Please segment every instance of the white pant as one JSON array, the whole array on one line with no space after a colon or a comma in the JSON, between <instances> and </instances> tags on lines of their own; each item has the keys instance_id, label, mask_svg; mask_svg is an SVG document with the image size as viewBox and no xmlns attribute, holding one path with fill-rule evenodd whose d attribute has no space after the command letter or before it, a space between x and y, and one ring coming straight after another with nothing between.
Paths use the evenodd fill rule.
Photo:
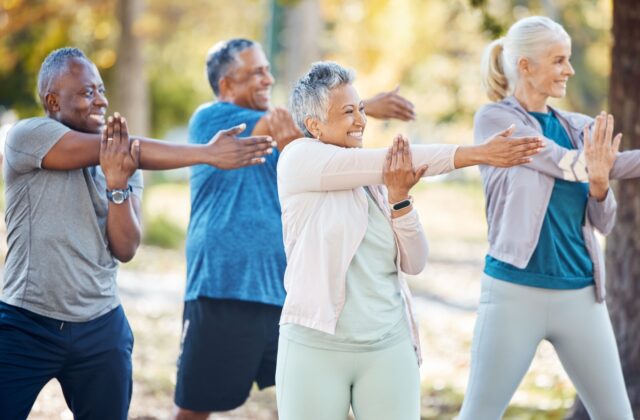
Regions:
<instances>
[{"instance_id":1,"label":"white pant","mask_svg":"<svg viewBox=\"0 0 640 420\"><path fill-rule=\"evenodd\" d=\"M499 280L483 275L479 310L473 340L469 381L459 420L495 420L501 418L510 400L529 367L541 340L548 340L554 347L564 368L572 381L581 399L593 420L632 420L633 416L622 373L617 346L611 325L606 304L596 302L593 286L576 290L555 290L530 287Z\"/></svg>"}]
</instances>

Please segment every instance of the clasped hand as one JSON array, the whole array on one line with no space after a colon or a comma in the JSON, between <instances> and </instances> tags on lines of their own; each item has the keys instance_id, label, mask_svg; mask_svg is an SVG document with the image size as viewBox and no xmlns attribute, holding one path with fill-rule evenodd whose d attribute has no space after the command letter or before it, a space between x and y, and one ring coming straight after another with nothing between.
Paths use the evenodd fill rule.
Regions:
<instances>
[{"instance_id":1,"label":"clasped hand","mask_svg":"<svg viewBox=\"0 0 640 420\"><path fill-rule=\"evenodd\" d=\"M589 126L585 126L583 130L584 138L584 150L588 174L590 195L601 201L606 197L609 186L609 174L615 162L616 156L619 150L622 134L619 133L613 138L614 124L614 119L611 114L607 114L603 111L595 118L595 122L593 126L593 132L591 132Z\"/></svg>"},{"instance_id":2,"label":"clasped hand","mask_svg":"<svg viewBox=\"0 0 640 420\"><path fill-rule=\"evenodd\" d=\"M128 129L126 119L116 112L114 116L110 116L107 121L107 125L102 134L100 145L100 152L99 159L100 165L105 176L108 189L122 189L126 188L128 184L128 180L138 168L139 164L139 141L135 140L130 143Z\"/></svg>"},{"instance_id":3,"label":"clasped hand","mask_svg":"<svg viewBox=\"0 0 640 420\"><path fill-rule=\"evenodd\" d=\"M403 136L399 134L394 139L393 144L388 150L383 170L383 177L384 183L388 190L388 198L390 203L395 203L408 198L410 189L417 183L427 170L427 164L416 169L413 165L410 145L408 140Z\"/></svg>"}]
</instances>

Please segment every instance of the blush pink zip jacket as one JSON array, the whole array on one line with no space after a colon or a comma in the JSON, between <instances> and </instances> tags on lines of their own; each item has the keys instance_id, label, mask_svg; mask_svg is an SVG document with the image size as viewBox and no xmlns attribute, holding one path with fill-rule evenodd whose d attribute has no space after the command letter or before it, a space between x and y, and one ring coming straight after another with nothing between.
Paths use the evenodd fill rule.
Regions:
<instances>
[{"instance_id":1,"label":"blush pink zip jacket","mask_svg":"<svg viewBox=\"0 0 640 420\"><path fill-rule=\"evenodd\" d=\"M337 322L345 303L346 272L366 232L368 224L368 203L364 187L369 186L376 201L391 224L396 241L398 279L417 357L421 360L417 326L411 306L411 295L402 273L418 274L425 268L428 250L427 241L416 211L391 220L382 173L387 149L345 148L327 144L315 139L301 138L287 145L280 155L277 169L278 191L282 211L283 233L287 265L283 282L287 293L282 313L280 324L292 323L334 335ZM447 173L453 170L456 145L411 145L414 167L425 164L429 166L425 176Z\"/></svg>"}]
</instances>

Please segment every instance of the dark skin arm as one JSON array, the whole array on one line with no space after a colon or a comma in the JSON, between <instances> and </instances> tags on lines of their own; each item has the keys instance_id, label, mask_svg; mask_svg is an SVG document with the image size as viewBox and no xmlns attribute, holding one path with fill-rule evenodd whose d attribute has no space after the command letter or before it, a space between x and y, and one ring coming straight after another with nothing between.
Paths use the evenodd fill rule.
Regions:
<instances>
[{"instance_id":1,"label":"dark skin arm","mask_svg":"<svg viewBox=\"0 0 640 420\"><path fill-rule=\"evenodd\" d=\"M244 130L244 124L227 130L221 130L214 136L208 144L201 145L187 144L176 144L139 137L132 137L131 148L137 140L139 147L139 168L157 170L173 169L198 164L206 164L223 169L233 169L251 165L264 163L264 156L272 152L273 143L271 139L265 136L256 136L238 140L235 136ZM72 170L97 165L99 161L101 135L70 131L62 137L43 159L42 165L44 169L59 170ZM122 118L117 112L114 118ZM130 139L127 132L126 137Z\"/></svg>"},{"instance_id":2,"label":"dark skin arm","mask_svg":"<svg viewBox=\"0 0 640 420\"><path fill-rule=\"evenodd\" d=\"M252 135L257 136L270 136L276 141L278 150L282 151L287 144L294 140L305 137L294 121L290 113L284 108L279 107L270 111L259 120L253 130Z\"/></svg>"},{"instance_id":3,"label":"dark skin arm","mask_svg":"<svg viewBox=\"0 0 640 420\"><path fill-rule=\"evenodd\" d=\"M137 169L139 158L139 142L135 141L130 148L126 124L122 118L109 118L107 125L100 140L99 159L102 170L105 175L108 190L127 188L129 179ZM110 250L113 256L120 261L125 262L130 261L134 256L141 240L141 229L140 225L141 213L141 203L137 197L132 195L120 205L109 201L106 227Z\"/></svg>"},{"instance_id":4,"label":"dark skin arm","mask_svg":"<svg viewBox=\"0 0 640 420\"><path fill-rule=\"evenodd\" d=\"M399 94L399 86L393 90L388 92L382 92L370 98L363 101L366 115L378 119L397 119L403 121L411 121L415 119L414 104Z\"/></svg>"}]
</instances>

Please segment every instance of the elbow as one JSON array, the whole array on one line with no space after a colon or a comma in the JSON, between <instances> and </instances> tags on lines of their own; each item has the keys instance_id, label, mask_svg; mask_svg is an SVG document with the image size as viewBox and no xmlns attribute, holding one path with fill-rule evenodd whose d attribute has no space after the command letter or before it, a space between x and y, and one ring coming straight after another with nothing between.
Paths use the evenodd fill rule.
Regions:
<instances>
[{"instance_id":1,"label":"elbow","mask_svg":"<svg viewBox=\"0 0 640 420\"><path fill-rule=\"evenodd\" d=\"M425 239L423 246L414 248L411 256L405 256L404 260L402 261L401 268L404 273L410 275L417 275L421 273L425 268L427 264L428 250L428 246ZM420 248L419 250L416 248Z\"/></svg>"},{"instance_id":2,"label":"elbow","mask_svg":"<svg viewBox=\"0 0 640 420\"><path fill-rule=\"evenodd\" d=\"M405 274L412 275L417 275L419 274L423 271L426 266L426 257L422 262L415 264L408 264L407 266L403 267L402 266L402 270Z\"/></svg>"},{"instance_id":3,"label":"elbow","mask_svg":"<svg viewBox=\"0 0 640 420\"><path fill-rule=\"evenodd\" d=\"M112 256L122 263L126 263L130 261L134 258L140 243L137 239L136 241L132 241L125 246L112 246L111 249Z\"/></svg>"},{"instance_id":4,"label":"elbow","mask_svg":"<svg viewBox=\"0 0 640 420\"><path fill-rule=\"evenodd\" d=\"M133 259L136 253L137 249L137 247L132 249L118 252L114 252L113 255L117 260L123 263L127 263Z\"/></svg>"}]
</instances>

